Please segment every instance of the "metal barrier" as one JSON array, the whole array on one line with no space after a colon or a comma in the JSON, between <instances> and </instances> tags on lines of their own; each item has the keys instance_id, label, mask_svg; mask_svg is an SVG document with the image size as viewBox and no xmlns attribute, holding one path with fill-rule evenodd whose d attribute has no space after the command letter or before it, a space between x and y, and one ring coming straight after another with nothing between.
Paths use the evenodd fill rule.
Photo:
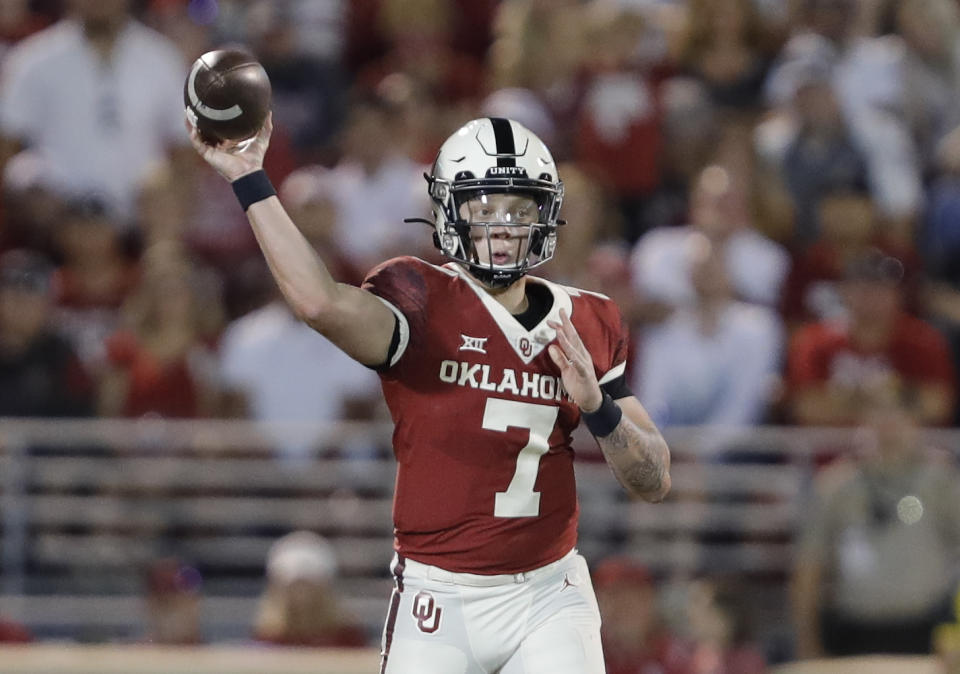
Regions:
<instances>
[{"instance_id":1,"label":"metal barrier","mask_svg":"<svg viewBox=\"0 0 960 674\"><path fill-rule=\"evenodd\" d=\"M176 555L201 568L204 574L204 629L212 640L248 637L268 547L281 534L304 527L325 534L336 546L349 607L375 635L381 623L390 586L387 568L391 554L391 499L395 470L389 450L390 424L266 425L243 421L71 420L62 421L0 419L0 563L0 614L21 621L41 634L70 638L129 639L143 629L141 575L144 564L161 555ZM706 569L760 577L780 591L789 568L794 529L818 456L852 446L851 430L765 427L746 430L676 429L667 434L673 453L673 493L666 503L653 505L627 500L586 434L575 437L581 512L581 550L590 562L612 554L632 554L656 571L697 573ZM960 446L960 432L927 431L925 441L950 449ZM311 447L312 451L298 459L277 453L277 446ZM770 613L783 612L783 595L767 593Z\"/></svg>"}]
</instances>

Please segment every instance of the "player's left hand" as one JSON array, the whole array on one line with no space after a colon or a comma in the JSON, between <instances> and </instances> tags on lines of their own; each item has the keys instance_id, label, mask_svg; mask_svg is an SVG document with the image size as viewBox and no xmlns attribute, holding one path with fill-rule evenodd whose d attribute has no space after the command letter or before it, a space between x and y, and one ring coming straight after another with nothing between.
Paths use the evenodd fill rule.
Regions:
<instances>
[{"instance_id":1,"label":"player's left hand","mask_svg":"<svg viewBox=\"0 0 960 674\"><path fill-rule=\"evenodd\" d=\"M560 322L551 321L547 323L556 330L556 341L548 347L549 355L560 370L563 386L583 412L595 412L601 405L603 398L594 370L592 359L565 310L560 309Z\"/></svg>"}]
</instances>

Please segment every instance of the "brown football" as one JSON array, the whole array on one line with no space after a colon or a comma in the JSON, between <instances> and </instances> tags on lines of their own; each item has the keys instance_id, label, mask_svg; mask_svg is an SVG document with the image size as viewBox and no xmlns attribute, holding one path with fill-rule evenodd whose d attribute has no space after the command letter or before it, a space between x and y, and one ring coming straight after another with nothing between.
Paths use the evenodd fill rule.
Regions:
<instances>
[{"instance_id":1,"label":"brown football","mask_svg":"<svg viewBox=\"0 0 960 674\"><path fill-rule=\"evenodd\" d=\"M250 53L240 49L232 48L211 51L202 55L193 63L184 85L184 101L191 121L198 130L203 141L214 146L222 141L240 141L255 135L262 126L270 108L271 88L269 78L260 63Z\"/></svg>"}]
</instances>

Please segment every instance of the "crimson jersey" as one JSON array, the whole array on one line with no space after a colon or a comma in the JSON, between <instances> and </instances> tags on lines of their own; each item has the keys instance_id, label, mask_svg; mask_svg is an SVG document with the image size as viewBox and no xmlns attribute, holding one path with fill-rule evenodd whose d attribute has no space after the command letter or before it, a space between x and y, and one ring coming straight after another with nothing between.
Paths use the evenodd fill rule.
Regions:
<instances>
[{"instance_id":1,"label":"crimson jersey","mask_svg":"<svg viewBox=\"0 0 960 674\"><path fill-rule=\"evenodd\" d=\"M389 260L372 271L362 285L386 303L399 318L400 343L381 375L382 386L395 426L393 442L398 468L394 502L395 548L405 557L457 572L486 574L519 573L561 559L576 543L578 511L570 436L580 420L579 410L563 389L560 376L546 349L556 333L546 322L559 320L559 310L565 308L591 356L601 385L623 376L628 342L617 305L604 296L562 286L531 276L527 282L544 284L553 295L553 305L545 318L529 331L457 265L436 266L410 256Z\"/></svg>"}]
</instances>

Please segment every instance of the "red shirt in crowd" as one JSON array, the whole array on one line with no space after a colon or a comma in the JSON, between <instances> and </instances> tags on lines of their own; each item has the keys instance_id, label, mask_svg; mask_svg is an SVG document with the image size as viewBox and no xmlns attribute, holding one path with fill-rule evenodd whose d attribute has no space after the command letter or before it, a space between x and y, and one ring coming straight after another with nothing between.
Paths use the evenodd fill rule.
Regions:
<instances>
[{"instance_id":1,"label":"red shirt in crowd","mask_svg":"<svg viewBox=\"0 0 960 674\"><path fill-rule=\"evenodd\" d=\"M138 417L149 414L172 418L193 418L199 416L197 387L191 372L187 357L180 357L165 363L156 358L132 333L122 332L114 335L107 342L108 358L113 365L125 372L128 378L128 388L122 411L124 417Z\"/></svg>"},{"instance_id":2,"label":"red shirt in crowd","mask_svg":"<svg viewBox=\"0 0 960 674\"><path fill-rule=\"evenodd\" d=\"M929 384L945 384L952 390L954 386L954 369L945 339L935 328L924 321L904 313L894 323L894 330L886 347L875 351L866 350L853 343L843 325L823 322L807 326L799 330L791 343L788 368L788 384L793 394L805 388L830 382L842 386L854 388L891 374L908 387Z\"/></svg>"}]
</instances>

